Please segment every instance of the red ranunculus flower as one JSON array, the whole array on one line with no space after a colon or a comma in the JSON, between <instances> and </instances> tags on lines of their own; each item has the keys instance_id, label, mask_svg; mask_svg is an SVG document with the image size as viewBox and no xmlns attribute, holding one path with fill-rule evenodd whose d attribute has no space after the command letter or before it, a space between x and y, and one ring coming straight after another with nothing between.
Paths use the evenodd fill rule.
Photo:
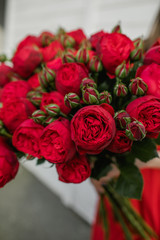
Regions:
<instances>
[{"instance_id":1,"label":"red ranunculus flower","mask_svg":"<svg viewBox=\"0 0 160 240\"><path fill-rule=\"evenodd\" d=\"M72 36L70 37L74 38L75 41L78 47L79 43L80 45L82 41L86 39L87 39L85 34L84 33L82 29L78 29L70 32L67 32L67 35Z\"/></svg>"},{"instance_id":2,"label":"red ranunculus flower","mask_svg":"<svg viewBox=\"0 0 160 240\"><path fill-rule=\"evenodd\" d=\"M71 159L72 159L75 154L76 150L73 141L71 140L70 129L70 122L66 119L59 119L48 125L44 130L41 137L40 142L41 153L43 157L47 160L53 163L62 163L66 162Z\"/></svg>"},{"instance_id":3,"label":"red ranunculus flower","mask_svg":"<svg viewBox=\"0 0 160 240\"><path fill-rule=\"evenodd\" d=\"M143 81L148 85L148 89L146 94L148 95L152 95L156 97L160 98L160 65L156 64L157 63L152 63L152 64L140 67L137 70L136 77L138 77L142 78Z\"/></svg>"},{"instance_id":4,"label":"red ranunculus flower","mask_svg":"<svg viewBox=\"0 0 160 240\"><path fill-rule=\"evenodd\" d=\"M50 93L43 93L43 95L41 104L41 108L44 112L45 110L44 106L51 104L57 104L60 108L60 109L63 113L67 114L72 110L66 106L64 102L64 96L60 93L56 91L54 91Z\"/></svg>"},{"instance_id":5,"label":"red ranunculus flower","mask_svg":"<svg viewBox=\"0 0 160 240\"><path fill-rule=\"evenodd\" d=\"M154 135L156 136L160 131L160 99L157 98L153 96L148 95L148 96L139 97L130 103L129 104L126 109L126 110L129 114L132 117L143 123L147 132L147 136L150 137L154 137Z\"/></svg>"},{"instance_id":6,"label":"red ranunculus flower","mask_svg":"<svg viewBox=\"0 0 160 240\"><path fill-rule=\"evenodd\" d=\"M156 63L160 65L160 45L158 46L156 46L149 49L146 53L144 59L144 64L147 64Z\"/></svg>"},{"instance_id":7,"label":"red ranunculus flower","mask_svg":"<svg viewBox=\"0 0 160 240\"><path fill-rule=\"evenodd\" d=\"M2 98L2 102L3 102L10 98L20 97L25 98L27 94L31 89L30 84L29 86L28 82L22 80L18 80L18 81L11 82L5 85L4 89L3 87Z\"/></svg>"},{"instance_id":8,"label":"red ranunculus flower","mask_svg":"<svg viewBox=\"0 0 160 240\"><path fill-rule=\"evenodd\" d=\"M1 114L2 120L10 132L13 133L18 126L25 120L29 118L28 117L32 115L32 114L36 109L32 103L28 100L24 98L12 98L10 99L9 99L3 103L3 107L1 111Z\"/></svg>"},{"instance_id":9,"label":"red ranunculus flower","mask_svg":"<svg viewBox=\"0 0 160 240\"><path fill-rule=\"evenodd\" d=\"M57 41L52 42L50 45L40 49L43 56L44 61L47 62L53 60L51 59L55 59L54 58L59 51L63 51L64 49L62 45L59 41L55 40Z\"/></svg>"},{"instance_id":10,"label":"red ranunculus flower","mask_svg":"<svg viewBox=\"0 0 160 240\"><path fill-rule=\"evenodd\" d=\"M96 49L97 43L100 41L101 37L106 33L104 31L100 31L92 35L91 36L89 40L90 40L92 47L92 48Z\"/></svg>"},{"instance_id":11,"label":"red ranunculus flower","mask_svg":"<svg viewBox=\"0 0 160 240\"><path fill-rule=\"evenodd\" d=\"M10 76L12 75L13 71L14 70L10 67L2 63L1 65L0 63L0 87L4 87L9 81L10 83Z\"/></svg>"},{"instance_id":12,"label":"red ranunculus flower","mask_svg":"<svg viewBox=\"0 0 160 240\"><path fill-rule=\"evenodd\" d=\"M29 77L35 69L40 63L42 60L42 55L40 52L39 48L36 46L29 45L29 46L24 47L16 52L13 57L12 60L14 67L13 66L14 71L20 75L21 76L25 78Z\"/></svg>"},{"instance_id":13,"label":"red ranunculus flower","mask_svg":"<svg viewBox=\"0 0 160 240\"><path fill-rule=\"evenodd\" d=\"M102 107L98 105L90 105L92 106L87 106L80 109L74 116L71 121L71 134L72 138L75 143L79 153L97 154L99 153L110 144L115 134L116 128L114 119L108 111Z\"/></svg>"},{"instance_id":14,"label":"red ranunculus flower","mask_svg":"<svg viewBox=\"0 0 160 240\"><path fill-rule=\"evenodd\" d=\"M46 67L55 71L55 72L59 70L59 69L62 65L63 64L62 59L63 58L57 58L53 60L46 63Z\"/></svg>"},{"instance_id":15,"label":"red ranunculus flower","mask_svg":"<svg viewBox=\"0 0 160 240\"><path fill-rule=\"evenodd\" d=\"M85 155L75 155L72 159L65 163L60 164L56 164L57 171L59 176L59 180L66 183L80 183L84 181L88 178L89 178L91 174L91 170L90 165Z\"/></svg>"},{"instance_id":16,"label":"red ranunculus flower","mask_svg":"<svg viewBox=\"0 0 160 240\"><path fill-rule=\"evenodd\" d=\"M28 80L28 83L31 87L32 88L35 90L36 88L40 86L39 75L41 73L35 73L35 74L31 76Z\"/></svg>"},{"instance_id":17,"label":"red ranunculus flower","mask_svg":"<svg viewBox=\"0 0 160 240\"><path fill-rule=\"evenodd\" d=\"M123 130L117 130L114 139L113 137L113 141L111 143L106 149L107 150L114 153L123 153L131 150L131 148L133 141L130 140L126 135L125 131Z\"/></svg>"},{"instance_id":18,"label":"red ranunculus flower","mask_svg":"<svg viewBox=\"0 0 160 240\"><path fill-rule=\"evenodd\" d=\"M125 60L127 61L129 59L130 53L133 50L134 46L132 41L126 36L122 34L118 33L109 33L111 34L105 33L107 34L104 34L98 43L96 49L98 55L101 59L103 64L106 69L110 74L114 74L115 72L116 67L119 65Z\"/></svg>"},{"instance_id":19,"label":"red ranunculus flower","mask_svg":"<svg viewBox=\"0 0 160 240\"><path fill-rule=\"evenodd\" d=\"M77 63L64 63L59 69L57 73L55 82L57 90L64 95L70 92L74 92L75 93L80 94L80 85L82 81L83 78L88 77L88 72L85 66L85 65Z\"/></svg>"},{"instance_id":20,"label":"red ranunculus flower","mask_svg":"<svg viewBox=\"0 0 160 240\"><path fill-rule=\"evenodd\" d=\"M19 167L19 163L15 154L9 147L6 143L4 139L5 138L0 137L0 188L4 187L3 186L14 178L15 178L16 175L18 171Z\"/></svg>"},{"instance_id":21,"label":"red ranunculus flower","mask_svg":"<svg viewBox=\"0 0 160 240\"><path fill-rule=\"evenodd\" d=\"M23 39L18 45L17 47L17 51L21 50L22 48L28 46L32 46L37 45L35 46L41 47L41 43L39 37L37 37L33 35L29 35Z\"/></svg>"},{"instance_id":22,"label":"red ranunculus flower","mask_svg":"<svg viewBox=\"0 0 160 240\"><path fill-rule=\"evenodd\" d=\"M31 119L27 119L18 126L14 132L12 140L13 147L14 145L18 150L33 156L36 157L40 158L41 157L40 146L40 137L44 128L42 125L36 123Z\"/></svg>"}]
</instances>

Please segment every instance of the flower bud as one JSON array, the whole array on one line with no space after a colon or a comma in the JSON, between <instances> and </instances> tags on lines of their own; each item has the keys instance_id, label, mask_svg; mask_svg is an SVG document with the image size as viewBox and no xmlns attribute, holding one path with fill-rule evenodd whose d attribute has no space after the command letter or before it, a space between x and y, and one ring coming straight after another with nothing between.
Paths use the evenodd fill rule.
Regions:
<instances>
[{"instance_id":1,"label":"flower bud","mask_svg":"<svg viewBox=\"0 0 160 240\"><path fill-rule=\"evenodd\" d=\"M117 25L113 28L111 32L114 33L122 33L120 24Z\"/></svg>"},{"instance_id":2,"label":"flower bud","mask_svg":"<svg viewBox=\"0 0 160 240\"><path fill-rule=\"evenodd\" d=\"M143 41L143 39L142 38L138 38L134 40L133 43L135 47L136 48L143 49L143 44L144 46Z\"/></svg>"},{"instance_id":3,"label":"flower bud","mask_svg":"<svg viewBox=\"0 0 160 240\"><path fill-rule=\"evenodd\" d=\"M63 63L66 63L75 62L75 58L74 55L70 54L71 53L67 53L63 55Z\"/></svg>"},{"instance_id":4,"label":"flower bud","mask_svg":"<svg viewBox=\"0 0 160 240\"><path fill-rule=\"evenodd\" d=\"M55 72L52 70L46 67L44 67L41 74L40 75L40 83L42 88L46 90L52 90L50 91L54 90L55 86Z\"/></svg>"},{"instance_id":5,"label":"flower bud","mask_svg":"<svg viewBox=\"0 0 160 240\"><path fill-rule=\"evenodd\" d=\"M0 62L4 62L7 61L7 56L5 54L1 54L0 57Z\"/></svg>"},{"instance_id":6,"label":"flower bud","mask_svg":"<svg viewBox=\"0 0 160 240\"><path fill-rule=\"evenodd\" d=\"M51 42L55 41L53 40L55 39L53 34L49 32L42 32L40 36L40 41L43 47L48 46Z\"/></svg>"},{"instance_id":7,"label":"flower bud","mask_svg":"<svg viewBox=\"0 0 160 240\"><path fill-rule=\"evenodd\" d=\"M85 63L84 64L88 63L89 59L89 53L87 49L85 48L80 48L77 52L76 57L76 61L81 63Z\"/></svg>"},{"instance_id":8,"label":"flower bud","mask_svg":"<svg viewBox=\"0 0 160 240\"><path fill-rule=\"evenodd\" d=\"M140 122L136 120L137 121L134 121L128 124L126 130L126 134L128 138L135 141L139 141L143 139L146 135L146 133L145 126Z\"/></svg>"},{"instance_id":9,"label":"flower bud","mask_svg":"<svg viewBox=\"0 0 160 240\"><path fill-rule=\"evenodd\" d=\"M124 110L119 110L121 111L116 112L114 118L116 122L117 128L121 129L125 129L127 125L131 122L131 118L129 114Z\"/></svg>"},{"instance_id":10,"label":"flower bud","mask_svg":"<svg viewBox=\"0 0 160 240\"><path fill-rule=\"evenodd\" d=\"M47 125L48 125L56 120L56 119L50 116L49 116L45 119L44 123Z\"/></svg>"},{"instance_id":11,"label":"flower bud","mask_svg":"<svg viewBox=\"0 0 160 240\"><path fill-rule=\"evenodd\" d=\"M117 83L114 88L114 94L118 97L122 97L126 96L128 92L128 88L122 83Z\"/></svg>"},{"instance_id":12,"label":"flower bud","mask_svg":"<svg viewBox=\"0 0 160 240\"><path fill-rule=\"evenodd\" d=\"M60 36L60 40L61 44L65 47L63 48L71 48L75 46L75 42L74 38L66 34L61 34Z\"/></svg>"},{"instance_id":13,"label":"flower bud","mask_svg":"<svg viewBox=\"0 0 160 240\"><path fill-rule=\"evenodd\" d=\"M147 91L148 87L147 85L141 78L137 77L136 79L132 79L130 84L129 85L129 89L132 94L138 96L143 96Z\"/></svg>"},{"instance_id":14,"label":"flower bud","mask_svg":"<svg viewBox=\"0 0 160 240\"><path fill-rule=\"evenodd\" d=\"M143 50L141 48L138 48L134 49L132 52L131 50L130 57L132 61L137 61L142 59L143 54Z\"/></svg>"},{"instance_id":15,"label":"flower bud","mask_svg":"<svg viewBox=\"0 0 160 240\"><path fill-rule=\"evenodd\" d=\"M80 100L79 96L75 93L69 93L65 95L64 100L66 106L70 108L75 108L80 105Z\"/></svg>"},{"instance_id":16,"label":"flower bud","mask_svg":"<svg viewBox=\"0 0 160 240\"><path fill-rule=\"evenodd\" d=\"M99 92L95 89L91 87L89 87L82 90L82 98L84 102L84 103L89 104L98 104L99 102Z\"/></svg>"},{"instance_id":17,"label":"flower bud","mask_svg":"<svg viewBox=\"0 0 160 240\"><path fill-rule=\"evenodd\" d=\"M57 116L58 114L59 116L60 111L60 107L56 104L51 104L44 106L45 109L48 114L49 115L53 117Z\"/></svg>"},{"instance_id":18,"label":"flower bud","mask_svg":"<svg viewBox=\"0 0 160 240\"><path fill-rule=\"evenodd\" d=\"M94 72L98 72L102 71L103 67L102 63L98 57L99 56L93 56L89 62L89 69Z\"/></svg>"},{"instance_id":19,"label":"flower bud","mask_svg":"<svg viewBox=\"0 0 160 240\"><path fill-rule=\"evenodd\" d=\"M46 115L44 111L40 110L37 110L32 113L32 117L35 122L39 124L42 124L46 117Z\"/></svg>"},{"instance_id":20,"label":"flower bud","mask_svg":"<svg viewBox=\"0 0 160 240\"><path fill-rule=\"evenodd\" d=\"M99 98L100 103L106 103L110 104L112 100L112 98L111 94L107 91L104 91L100 93Z\"/></svg>"},{"instance_id":21,"label":"flower bud","mask_svg":"<svg viewBox=\"0 0 160 240\"><path fill-rule=\"evenodd\" d=\"M116 67L115 74L118 78L122 79L127 77L128 73L128 69L125 61L121 63L121 64Z\"/></svg>"},{"instance_id":22,"label":"flower bud","mask_svg":"<svg viewBox=\"0 0 160 240\"><path fill-rule=\"evenodd\" d=\"M93 79L89 78L84 78L82 81L80 86L81 90L85 88L91 87L97 89L97 85Z\"/></svg>"},{"instance_id":23,"label":"flower bud","mask_svg":"<svg viewBox=\"0 0 160 240\"><path fill-rule=\"evenodd\" d=\"M30 91L29 93L28 91L27 98L29 98L30 101L36 106L40 106L42 98L42 94L40 92L34 91Z\"/></svg>"},{"instance_id":24,"label":"flower bud","mask_svg":"<svg viewBox=\"0 0 160 240\"><path fill-rule=\"evenodd\" d=\"M81 42L79 47L81 48L85 48L89 50L93 49L92 48L91 42L87 39L85 39Z\"/></svg>"}]
</instances>

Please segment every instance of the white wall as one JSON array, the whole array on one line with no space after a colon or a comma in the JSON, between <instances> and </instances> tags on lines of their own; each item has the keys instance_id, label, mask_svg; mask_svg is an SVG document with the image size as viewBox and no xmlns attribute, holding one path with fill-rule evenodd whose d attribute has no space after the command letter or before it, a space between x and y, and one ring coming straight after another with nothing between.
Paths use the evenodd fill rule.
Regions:
<instances>
[{"instance_id":1,"label":"white wall","mask_svg":"<svg viewBox=\"0 0 160 240\"><path fill-rule=\"evenodd\" d=\"M121 21L123 32L132 38L135 38L141 36L147 37L151 26L159 6L159 0L58 0L8 0L7 9L5 35L5 44L4 49L7 54L11 55L14 50L17 43L28 34L38 34L44 30L56 31L59 27L63 27L67 30L70 30L82 27L88 35L102 29L106 31L110 31L114 25ZM71 207L89 222L92 222L97 196L89 181L89 180L79 185L65 184L58 181L56 172L54 168L48 168L45 164L45 166L36 167L34 161L26 162L23 164L32 172L47 186L54 192L55 192L60 196L64 203Z\"/></svg>"}]
</instances>

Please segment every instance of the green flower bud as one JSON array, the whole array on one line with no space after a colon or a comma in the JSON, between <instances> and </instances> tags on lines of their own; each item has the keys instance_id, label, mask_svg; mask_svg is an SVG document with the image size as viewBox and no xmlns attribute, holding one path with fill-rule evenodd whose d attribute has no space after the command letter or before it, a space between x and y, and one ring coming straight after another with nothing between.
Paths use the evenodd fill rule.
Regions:
<instances>
[{"instance_id":1,"label":"green flower bud","mask_svg":"<svg viewBox=\"0 0 160 240\"><path fill-rule=\"evenodd\" d=\"M75 93L69 93L65 95L64 100L66 106L70 108L75 108L79 106L80 104L80 100L79 96Z\"/></svg>"},{"instance_id":2,"label":"green flower bud","mask_svg":"<svg viewBox=\"0 0 160 240\"><path fill-rule=\"evenodd\" d=\"M30 101L36 106L40 106L42 98L42 93L35 91L30 91L29 93L28 91L27 98L29 98Z\"/></svg>"},{"instance_id":3,"label":"green flower bud","mask_svg":"<svg viewBox=\"0 0 160 240\"><path fill-rule=\"evenodd\" d=\"M104 91L100 93L99 98L100 103L106 103L110 104L112 100L112 98L111 94L107 91Z\"/></svg>"},{"instance_id":4,"label":"green flower bud","mask_svg":"<svg viewBox=\"0 0 160 240\"><path fill-rule=\"evenodd\" d=\"M0 62L4 62L7 61L7 56L5 54L1 54L0 57Z\"/></svg>"},{"instance_id":5,"label":"green flower bud","mask_svg":"<svg viewBox=\"0 0 160 240\"><path fill-rule=\"evenodd\" d=\"M147 85L141 78L137 77L136 79L132 79L130 84L129 85L129 89L132 94L137 96L141 96L145 95L148 89L148 86Z\"/></svg>"},{"instance_id":6,"label":"green flower bud","mask_svg":"<svg viewBox=\"0 0 160 240\"><path fill-rule=\"evenodd\" d=\"M45 119L44 123L47 125L48 125L55 121L56 119L50 116L49 116Z\"/></svg>"},{"instance_id":7,"label":"green flower bud","mask_svg":"<svg viewBox=\"0 0 160 240\"><path fill-rule=\"evenodd\" d=\"M85 48L80 48L77 53L76 56L76 61L82 63L86 64L87 63L89 62L89 56L90 58L88 50Z\"/></svg>"},{"instance_id":8,"label":"green flower bud","mask_svg":"<svg viewBox=\"0 0 160 240\"><path fill-rule=\"evenodd\" d=\"M132 50L130 54L130 57L132 61L137 61L142 59L143 54L143 50L141 48L137 48L133 50Z\"/></svg>"},{"instance_id":9,"label":"green flower bud","mask_svg":"<svg viewBox=\"0 0 160 240\"><path fill-rule=\"evenodd\" d=\"M111 32L114 33L122 33L120 24L117 25L113 28Z\"/></svg>"},{"instance_id":10,"label":"green flower bud","mask_svg":"<svg viewBox=\"0 0 160 240\"><path fill-rule=\"evenodd\" d=\"M44 67L41 74L40 75L40 83L42 88L48 91L53 91L55 88L55 77L56 75L54 71L46 67Z\"/></svg>"},{"instance_id":11,"label":"green flower bud","mask_svg":"<svg viewBox=\"0 0 160 240\"><path fill-rule=\"evenodd\" d=\"M97 85L93 79L89 78L84 78L81 83L80 88L82 90L85 88L91 87L97 89Z\"/></svg>"},{"instance_id":12,"label":"green flower bud","mask_svg":"<svg viewBox=\"0 0 160 240\"><path fill-rule=\"evenodd\" d=\"M128 69L125 61L121 63L121 64L116 67L115 74L118 78L122 79L127 77L128 73Z\"/></svg>"},{"instance_id":13,"label":"green flower bud","mask_svg":"<svg viewBox=\"0 0 160 240\"><path fill-rule=\"evenodd\" d=\"M91 87L87 87L89 88L84 88L86 89L82 90L82 98L84 102L84 103L89 104L98 104L99 102L99 92L95 89Z\"/></svg>"},{"instance_id":14,"label":"green flower bud","mask_svg":"<svg viewBox=\"0 0 160 240\"><path fill-rule=\"evenodd\" d=\"M42 124L44 121L46 117L46 115L44 111L40 110L37 110L32 113L32 117L35 122L39 124Z\"/></svg>"},{"instance_id":15,"label":"green flower bud","mask_svg":"<svg viewBox=\"0 0 160 240\"><path fill-rule=\"evenodd\" d=\"M128 92L128 88L123 84L121 83L117 83L114 88L114 94L118 97L122 97L126 96Z\"/></svg>"},{"instance_id":16,"label":"green flower bud","mask_svg":"<svg viewBox=\"0 0 160 240\"><path fill-rule=\"evenodd\" d=\"M60 37L60 41L61 43L64 47L65 48L71 48L75 46L75 42L74 38L66 34L62 34L58 37Z\"/></svg>"},{"instance_id":17,"label":"green flower bud","mask_svg":"<svg viewBox=\"0 0 160 240\"><path fill-rule=\"evenodd\" d=\"M51 104L44 106L45 109L48 114L49 115L53 117L57 116L58 114L59 116L60 111L60 107L56 104Z\"/></svg>"},{"instance_id":18,"label":"green flower bud","mask_svg":"<svg viewBox=\"0 0 160 240\"><path fill-rule=\"evenodd\" d=\"M93 56L89 62L89 69L94 72L99 72L103 70L103 66L102 63L98 57L99 56Z\"/></svg>"},{"instance_id":19,"label":"green flower bud","mask_svg":"<svg viewBox=\"0 0 160 240\"><path fill-rule=\"evenodd\" d=\"M126 126L131 122L131 118L129 114L124 110L119 110L121 111L116 112L114 118L115 119L117 128L122 129L126 129Z\"/></svg>"},{"instance_id":20,"label":"green flower bud","mask_svg":"<svg viewBox=\"0 0 160 240\"><path fill-rule=\"evenodd\" d=\"M144 137L145 139L146 133L145 126L140 122L136 120L137 121L134 121L128 124L126 130L126 134L128 138L134 141L139 141L143 139Z\"/></svg>"}]
</instances>

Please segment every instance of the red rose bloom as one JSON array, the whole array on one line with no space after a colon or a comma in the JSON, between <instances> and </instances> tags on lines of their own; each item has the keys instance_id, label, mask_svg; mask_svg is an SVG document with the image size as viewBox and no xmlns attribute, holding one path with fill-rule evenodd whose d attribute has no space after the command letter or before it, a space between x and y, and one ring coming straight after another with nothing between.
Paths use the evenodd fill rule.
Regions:
<instances>
[{"instance_id":1,"label":"red rose bloom","mask_svg":"<svg viewBox=\"0 0 160 240\"><path fill-rule=\"evenodd\" d=\"M9 147L6 143L4 139L5 138L0 137L0 188L1 188L7 183L15 177L18 171L19 165L19 163L15 154L14 153Z\"/></svg>"},{"instance_id":2,"label":"red rose bloom","mask_svg":"<svg viewBox=\"0 0 160 240\"><path fill-rule=\"evenodd\" d=\"M41 73L37 73L33 75L28 79L28 83L32 89L33 87L34 91L36 88L40 86L39 75Z\"/></svg>"},{"instance_id":3,"label":"red rose bloom","mask_svg":"<svg viewBox=\"0 0 160 240\"><path fill-rule=\"evenodd\" d=\"M31 119L27 119L20 125L17 127L13 135L12 142L13 146L15 146L18 150L31 155L39 158L41 157L40 146L40 137L44 128L42 125L36 123Z\"/></svg>"},{"instance_id":4,"label":"red rose bloom","mask_svg":"<svg viewBox=\"0 0 160 240\"><path fill-rule=\"evenodd\" d=\"M88 77L88 72L86 68L83 64L73 63L64 63L59 69L57 73L55 82L57 90L64 95L70 92L74 92L75 93L80 94L80 85L82 81L83 78Z\"/></svg>"},{"instance_id":5,"label":"red rose bloom","mask_svg":"<svg viewBox=\"0 0 160 240\"><path fill-rule=\"evenodd\" d=\"M72 36L70 37L74 38L75 41L77 45L81 44L82 41L87 39L85 34L84 33L82 29L78 29L70 32L67 32L67 35Z\"/></svg>"},{"instance_id":6,"label":"red rose bloom","mask_svg":"<svg viewBox=\"0 0 160 240\"><path fill-rule=\"evenodd\" d=\"M104 34L98 43L97 46L96 50L98 55L101 59L104 66L110 74L114 74L115 72L116 67L122 63L125 59L126 61L129 59L130 53L133 50L134 46L132 41L126 36L122 34L118 33L109 33L111 34L105 33L107 34Z\"/></svg>"},{"instance_id":7,"label":"red rose bloom","mask_svg":"<svg viewBox=\"0 0 160 240\"><path fill-rule=\"evenodd\" d=\"M7 83L3 89L2 96L2 102L3 102L10 98L20 97L25 98L27 94L31 89L30 84L29 86L28 82L22 80L18 80L18 81L8 83L8 85Z\"/></svg>"},{"instance_id":8,"label":"red rose bloom","mask_svg":"<svg viewBox=\"0 0 160 240\"><path fill-rule=\"evenodd\" d=\"M62 65L63 63L61 58L57 58L51 61L47 62L46 67L50 69L55 71L55 72L59 70L59 69Z\"/></svg>"},{"instance_id":9,"label":"red rose bloom","mask_svg":"<svg viewBox=\"0 0 160 240\"><path fill-rule=\"evenodd\" d=\"M65 163L61 164L56 164L57 171L59 176L59 180L66 183L80 183L84 181L88 178L89 178L91 174L91 170L90 165L85 155L79 155L81 156L75 155L74 158Z\"/></svg>"},{"instance_id":10,"label":"red rose bloom","mask_svg":"<svg viewBox=\"0 0 160 240\"><path fill-rule=\"evenodd\" d=\"M126 109L126 110L130 116L134 118L143 123L147 132L147 136L150 137L152 137L160 132L160 99L157 98L153 96L148 95L148 96L139 97L130 103L129 104Z\"/></svg>"},{"instance_id":11,"label":"red rose bloom","mask_svg":"<svg viewBox=\"0 0 160 240\"><path fill-rule=\"evenodd\" d=\"M92 48L96 49L97 43L100 41L101 37L106 33L104 31L100 31L92 35L91 36L89 40L90 40L92 47Z\"/></svg>"},{"instance_id":12,"label":"red rose bloom","mask_svg":"<svg viewBox=\"0 0 160 240\"><path fill-rule=\"evenodd\" d=\"M52 60L56 55L59 51L63 51L64 49L62 45L59 41L55 40L57 41L52 42L50 45L40 49L43 56L44 61L47 62Z\"/></svg>"},{"instance_id":13,"label":"red rose bloom","mask_svg":"<svg viewBox=\"0 0 160 240\"><path fill-rule=\"evenodd\" d=\"M0 87L4 87L9 81L10 83L10 76L12 75L13 71L14 70L10 67L2 63L0 66Z\"/></svg>"},{"instance_id":14,"label":"red rose bloom","mask_svg":"<svg viewBox=\"0 0 160 240\"><path fill-rule=\"evenodd\" d=\"M24 47L23 48L16 52L12 59L12 60L14 67L14 71L20 75L21 76L25 78L29 77L35 69L40 63L42 60L42 56L38 47L36 46L30 46L32 45Z\"/></svg>"},{"instance_id":15,"label":"red rose bloom","mask_svg":"<svg viewBox=\"0 0 160 240\"><path fill-rule=\"evenodd\" d=\"M148 95L152 95L156 97L160 98L160 65L156 64L157 63L152 63L152 64L144 66L138 68L136 75L136 77L138 77L142 78L143 81L148 85L148 89L146 93Z\"/></svg>"},{"instance_id":16,"label":"red rose bloom","mask_svg":"<svg viewBox=\"0 0 160 240\"><path fill-rule=\"evenodd\" d=\"M110 144L115 134L115 132L116 128L114 119L108 111L102 107L98 105L90 105L92 106L87 106L80 109L74 116L71 121L71 136L76 145L77 148L79 153L97 154L99 153Z\"/></svg>"},{"instance_id":17,"label":"red rose bloom","mask_svg":"<svg viewBox=\"0 0 160 240\"><path fill-rule=\"evenodd\" d=\"M70 122L66 119L59 119L48 125L44 130L41 137L40 142L41 153L43 157L47 160L53 163L63 163L71 159L72 159L75 154L76 150L73 141L71 140L70 131Z\"/></svg>"},{"instance_id":18,"label":"red rose bloom","mask_svg":"<svg viewBox=\"0 0 160 240\"><path fill-rule=\"evenodd\" d=\"M133 141L130 140L126 135L125 131L121 130L117 130L114 139L113 137L113 141L111 143L106 149L107 150L114 153L123 153L131 150L131 148Z\"/></svg>"},{"instance_id":19,"label":"red rose bloom","mask_svg":"<svg viewBox=\"0 0 160 240\"><path fill-rule=\"evenodd\" d=\"M41 47L41 43L38 37L31 35L29 35L23 39L18 45L17 47L17 51L18 51L27 46L35 46L35 45L39 47Z\"/></svg>"},{"instance_id":20,"label":"red rose bloom","mask_svg":"<svg viewBox=\"0 0 160 240\"><path fill-rule=\"evenodd\" d=\"M144 64L147 64L156 63L160 65L160 45L158 46L153 47L146 52L144 59Z\"/></svg>"},{"instance_id":21,"label":"red rose bloom","mask_svg":"<svg viewBox=\"0 0 160 240\"><path fill-rule=\"evenodd\" d=\"M72 110L66 106L64 102L64 96L60 93L56 91L54 91L50 93L43 93L43 95L41 104L41 108L44 112L45 110L44 106L51 104L57 104L60 108L60 109L63 113L67 114Z\"/></svg>"},{"instance_id":22,"label":"red rose bloom","mask_svg":"<svg viewBox=\"0 0 160 240\"><path fill-rule=\"evenodd\" d=\"M25 120L29 118L28 117L32 115L32 114L36 109L32 103L26 99L24 98L11 98L13 99L9 99L3 103L3 106L1 114L2 118L2 120L10 132L13 133L18 126Z\"/></svg>"}]
</instances>

